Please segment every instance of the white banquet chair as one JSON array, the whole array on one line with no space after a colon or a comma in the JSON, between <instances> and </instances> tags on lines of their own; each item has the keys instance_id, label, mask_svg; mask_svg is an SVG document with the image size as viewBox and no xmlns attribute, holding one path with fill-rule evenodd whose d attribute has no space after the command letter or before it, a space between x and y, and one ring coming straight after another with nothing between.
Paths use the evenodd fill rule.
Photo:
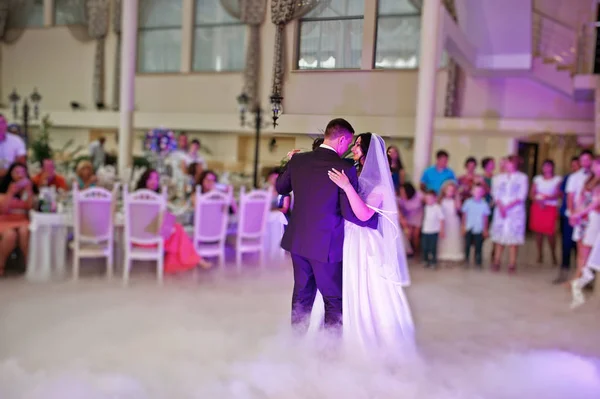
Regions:
<instances>
[{"instance_id":1,"label":"white banquet chair","mask_svg":"<svg viewBox=\"0 0 600 399\"><path fill-rule=\"evenodd\" d=\"M245 193L245 189L243 185L240 190L239 207L239 214L236 239L235 247L236 255L236 265L241 268L243 253L251 253L258 252L261 265L265 262L265 239L268 216L270 208L271 194L268 190L255 190Z\"/></svg>"},{"instance_id":2,"label":"white banquet chair","mask_svg":"<svg viewBox=\"0 0 600 399\"><path fill-rule=\"evenodd\" d=\"M80 260L84 258L106 258L107 278L112 277L114 261L113 257L114 239L114 214L116 199L114 194L104 188L94 187L80 191L77 184L73 184L73 224L74 238L71 245L73 250L73 279L77 280L79 276Z\"/></svg>"},{"instance_id":3,"label":"white banquet chair","mask_svg":"<svg viewBox=\"0 0 600 399\"><path fill-rule=\"evenodd\" d=\"M215 190L201 195L200 186L197 186L195 196L193 241L197 253L202 257L217 257L221 266L225 263L225 247L229 214L228 210L232 200L232 192L225 193Z\"/></svg>"},{"instance_id":4,"label":"white banquet chair","mask_svg":"<svg viewBox=\"0 0 600 399\"><path fill-rule=\"evenodd\" d=\"M124 251L123 280L124 284L128 284L130 271L133 260L146 260L157 261L157 279L159 284L163 283L164 267L164 241L161 231L165 212L167 207L166 192L160 194L144 189L129 193L127 185L123 189L124 215Z\"/></svg>"}]
</instances>

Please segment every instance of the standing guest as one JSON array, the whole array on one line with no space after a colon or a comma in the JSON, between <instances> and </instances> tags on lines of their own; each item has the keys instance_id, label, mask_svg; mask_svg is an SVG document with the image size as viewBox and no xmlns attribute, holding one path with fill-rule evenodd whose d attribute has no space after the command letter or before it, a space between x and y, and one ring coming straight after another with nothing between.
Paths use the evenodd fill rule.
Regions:
<instances>
[{"instance_id":1,"label":"standing guest","mask_svg":"<svg viewBox=\"0 0 600 399\"><path fill-rule=\"evenodd\" d=\"M26 164L26 147L22 138L15 134L9 133L7 129L7 122L5 117L0 113L0 177L5 176L10 166L14 163Z\"/></svg>"},{"instance_id":2,"label":"standing guest","mask_svg":"<svg viewBox=\"0 0 600 399\"><path fill-rule=\"evenodd\" d=\"M289 194L285 195L279 195L276 189L275 185L278 178L281 172L280 168L275 168L268 172L267 181L267 188L272 195L271 206L271 210L278 211L282 212L286 217L289 217L289 213L291 200L291 196Z\"/></svg>"},{"instance_id":3,"label":"standing guest","mask_svg":"<svg viewBox=\"0 0 600 399\"><path fill-rule=\"evenodd\" d=\"M425 170L421 179L421 191L433 191L438 195L443 184L448 180L457 181L454 173L448 166L449 154L444 150L439 150L436 155L436 163Z\"/></svg>"},{"instance_id":4,"label":"standing guest","mask_svg":"<svg viewBox=\"0 0 600 399\"><path fill-rule=\"evenodd\" d=\"M512 156L507 159L505 166L505 172L495 177L493 182L492 193L495 202L495 206L491 232L491 237L495 246L492 270L499 271L503 253L506 246L509 250L509 272L515 272L518 247L524 244L526 223L525 203L528 192L528 177L517 169L520 161L519 156Z\"/></svg>"},{"instance_id":5,"label":"standing guest","mask_svg":"<svg viewBox=\"0 0 600 399\"><path fill-rule=\"evenodd\" d=\"M465 174L459 177L458 181L459 187L459 194L462 202L471 196L473 186L477 183L481 183L483 178L476 173L477 164L477 160L473 157L468 157L465 162Z\"/></svg>"},{"instance_id":6,"label":"standing guest","mask_svg":"<svg viewBox=\"0 0 600 399\"><path fill-rule=\"evenodd\" d=\"M543 263L543 240L546 236L550 247L554 266L558 264L556 253L556 230L558 215L558 199L560 196L560 186L562 178L554 173L555 166L553 161L548 159L543 162L542 167L542 174L535 176L532 183L530 197L532 201L529 220L530 230L536 234L536 242L538 255L537 259L538 263Z\"/></svg>"},{"instance_id":7,"label":"standing guest","mask_svg":"<svg viewBox=\"0 0 600 399\"><path fill-rule=\"evenodd\" d=\"M444 217L444 237L440 238L438 246L438 253L437 258L442 261L449 262L459 262L464 260L464 244L461 232L461 219L460 212L462 203L460 197L456 181L447 181L442 187L440 194L440 204Z\"/></svg>"},{"instance_id":8,"label":"standing guest","mask_svg":"<svg viewBox=\"0 0 600 399\"><path fill-rule=\"evenodd\" d=\"M398 191L400 187L405 181L405 171L402 162L400 158L400 153L397 147L392 145L387 148L387 153L388 161L390 165L390 169L395 190Z\"/></svg>"},{"instance_id":9,"label":"standing guest","mask_svg":"<svg viewBox=\"0 0 600 399\"><path fill-rule=\"evenodd\" d=\"M38 189L42 187L54 187L58 190L68 191L69 189L68 185L65 178L59 174L56 173L56 169L54 161L50 158L46 158L41 161L42 171L36 175L32 179L32 181Z\"/></svg>"},{"instance_id":10,"label":"standing guest","mask_svg":"<svg viewBox=\"0 0 600 399\"><path fill-rule=\"evenodd\" d=\"M28 215L33 206L34 195L36 190L27 173L26 165L21 163L13 163L9 168L6 174L0 181L0 275L4 274L4 268L9 256L15 249L19 248L26 259L28 254L29 236L29 228Z\"/></svg>"},{"instance_id":11,"label":"standing guest","mask_svg":"<svg viewBox=\"0 0 600 399\"><path fill-rule=\"evenodd\" d=\"M423 218L423 197L421 193L416 190L412 184L407 182L400 187L399 194L399 209L402 214L407 237L414 252L416 253L420 248L421 229Z\"/></svg>"},{"instance_id":12,"label":"standing guest","mask_svg":"<svg viewBox=\"0 0 600 399\"><path fill-rule=\"evenodd\" d=\"M464 236L465 247L465 261L468 266L470 255L470 250L473 245L475 248L475 264L480 270L482 267L482 250L484 238L488 236L489 216L491 212L489 205L484 199L485 188L481 185L477 183L472 189L472 196L464 202L461 209L463 214L462 221L462 228Z\"/></svg>"},{"instance_id":13,"label":"standing guest","mask_svg":"<svg viewBox=\"0 0 600 399\"><path fill-rule=\"evenodd\" d=\"M93 166L91 162L87 160L82 160L77 163L76 169L76 177L75 181L77 184L79 189L82 190L92 187L95 187L97 182L97 178L94 173Z\"/></svg>"},{"instance_id":14,"label":"standing guest","mask_svg":"<svg viewBox=\"0 0 600 399\"><path fill-rule=\"evenodd\" d=\"M437 268L437 255L438 239L444 237L444 214L441 207L437 202L437 195L435 191L430 190L425 193L424 219L423 217L421 244L423 253L423 261L426 268Z\"/></svg>"},{"instance_id":15,"label":"standing guest","mask_svg":"<svg viewBox=\"0 0 600 399\"><path fill-rule=\"evenodd\" d=\"M180 133L177 140L178 140L178 144L177 146L178 150L184 152L184 153L188 151L188 138L185 132L181 132L183 133Z\"/></svg>"},{"instance_id":16,"label":"standing guest","mask_svg":"<svg viewBox=\"0 0 600 399\"><path fill-rule=\"evenodd\" d=\"M186 165L188 165L192 163L196 163L200 164L203 169L207 169L207 164L204 158L200 153L201 145L200 141L197 139L192 140L187 154Z\"/></svg>"},{"instance_id":17,"label":"standing guest","mask_svg":"<svg viewBox=\"0 0 600 399\"><path fill-rule=\"evenodd\" d=\"M175 222L175 217L166 211L164 219L163 231L165 256L164 269L165 273L175 273L193 269L199 266L206 269L211 267L210 263L200 257L197 253L193 243L181 225ZM136 190L140 190L144 189L159 193L160 189L160 177L158 172L153 169L148 169L142 175L137 183Z\"/></svg>"},{"instance_id":18,"label":"standing guest","mask_svg":"<svg viewBox=\"0 0 600 399\"><path fill-rule=\"evenodd\" d=\"M583 233L578 250L578 257L583 265L577 269L576 278L580 277L580 273L587 262L591 249L596 239L600 233L600 212L598 212L598 207L594 200L596 196L600 196L600 157L597 157L593 160L590 175L586 181L580 195L579 205L575 208L575 212L571 214L570 218L571 224L581 226Z\"/></svg>"},{"instance_id":19,"label":"standing guest","mask_svg":"<svg viewBox=\"0 0 600 399\"><path fill-rule=\"evenodd\" d=\"M90 156L94 172L95 171L104 166L106 159L106 155L104 147L105 141L105 137L100 137L99 139L91 143L89 147Z\"/></svg>"},{"instance_id":20,"label":"standing guest","mask_svg":"<svg viewBox=\"0 0 600 399\"><path fill-rule=\"evenodd\" d=\"M484 157L481 162L481 166L483 170L483 185L485 192L485 199L489 206L492 207L493 200L491 194L492 180L494 176L494 172L496 167L495 160L490 157Z\"/></svg>"},{"instance_id":21,"label":"standing guest","mask_svg":"<svg viewBox=\"0 0 600 399\"><path fill-rule=\"evenodd\" d=\"M586 219L571 219L571 217L582 204L582 194L586 182L591 175L591 168L593 157L592 152L588 150L583 150L579 157L580 169L576 172L570 175L566 185L567 201L567 215L573 228L572 240L576 242L577 258L577 270L581 271L585 265L584 256L581 239L582 240L584 235L586 223Z\"/></svg>"},{"instance_id":22,"label":"standing guest","mask_svg":"<svg viewBox=\"0 0 600 399\"><path fill-rule=\"evenodd\" d=\"M567 214L567 201L566 188L567 182L570 176L578 171L580 167L579 158L577 157L572 157L570 164L570 173L563 178L560 189L562 200L560 211L560 219L562 250L562 260L559 274L555 280L553 280L553 284L561 284L567 281L569 272L572 253L576 249L576 244L573 240L573 228L570 223Z\"/></svg>"}]
</instances>

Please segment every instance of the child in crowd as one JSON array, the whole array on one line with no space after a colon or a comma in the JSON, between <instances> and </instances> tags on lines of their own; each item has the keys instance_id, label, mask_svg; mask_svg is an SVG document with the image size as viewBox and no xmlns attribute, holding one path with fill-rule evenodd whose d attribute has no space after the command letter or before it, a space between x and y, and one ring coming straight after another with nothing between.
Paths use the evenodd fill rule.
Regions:
<instances>
[{"instance_id":1,"label":"child in crowd","mask_svg":"<svg viewBox=\"0 0 600 399\"><path fill-rule=\"evenodd\" d=\"M457 183L454 181L448 181L442 185L440 192L440 204L444 217L444 229L446 233L439 243L438 254L439 261L450 262L461 262L465 259L463 251L464 245L463 238L461 234L461 218L460 214L461 204L461 197L459 192Z\"/></svg>"},{"instance_id":2,"label":"child in crowd","mask_svg":"<svg viewBox=\"0 0 600 399\"><path fill-rule=\"evenodd\" d=\"M489 216L491 212L490 208L484 197L486 192L485 188L481 184L476 184L472 189L472 197L466 200L462 206L462 230L464 235L465 247L465 261L468 266L471 246L475 246L475 263L478 268L482 268L482 249L484 238L487 238L488 234Z\"/></svg>"},{"instance_id":3,"label":"child in crowd","mask_svg":"<svg viewBox=\"0 0 600 399\"><path fill-rule=\"evenodd\" d=\"M407 182L400 186L398 202L400 213L403 218L403 222L402 226L405 231L406 236L411 245L413 251L417 252L420 248L420 242L421 228L423 217L423 197L421 193L417 191L411 183Z\"/></svg>"},{"instance_id":4,"label":"child in crowd","mask_svg":"<svg viewBox=\"0 0 600 399\"><path fill-rule=\"evenodd\" d=\"M444 236L444 214L441 207L437 202L437 197L435 191L430 190L425 192L425 198L424 215L422 227L422 236L421 243L423 254L423 261L428 268L435 268L437 265L437 255L438 237L443 238Z\"/></svg>"}]
</instances>

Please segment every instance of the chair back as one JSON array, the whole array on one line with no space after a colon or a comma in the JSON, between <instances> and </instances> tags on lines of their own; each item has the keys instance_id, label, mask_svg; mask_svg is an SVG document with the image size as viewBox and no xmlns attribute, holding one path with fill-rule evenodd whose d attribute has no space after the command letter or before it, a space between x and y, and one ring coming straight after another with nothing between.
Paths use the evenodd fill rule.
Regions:
<instances>
[{"instance_id":1,"label":"chair back","mask_svg":"<svg viewBox=\"0 0 600 399\"><path fill-rule=\"evenodd\" d=\"M114 212L116 200L112 192L100 187L94 187L83 190L79 190L77 183L73 184L73 198L74 216L73 221L74 233L74 237L77 242L97 243L107 241L112 241L114 230Z\"/></svg>"},{"instance_id":2,"label":"chair back","mask_svg":"<svg viewBox=\"0 0 600 399\"><path fill-rule=\"evenodd\" d=\"M139 190L129 193L127 184L123 189L125 237L125 244L127 249L133 244L150 245L157 244L163 240L161 232L164 215L167 205L166 196L146 189Z\"/></svg>"},{"instance_id":3,"label":"chair back","mask_svg":"<svg viewBox=\"0 0 600 399\"><path fill-rule=\"evenodd\" d=\"M255 190L245 193L245 189L242 185L240 192L240 199L238 227L238 239L251 239L262 238L265 233L268 216L271 200L271 193L267 190Z\"/></svg>"},{"instance_id":4,"label":"chair back","mask_svg":"<svg viewBox=\"0 0 600 399\"><path fill-rule=\"evenodd\" d=\"M200 186L197 185L195 195L194 224L194 244L201 242L219 242L224 241L226 237L229 209L232 200L232 196L231 192L225 193L215 190L201 195Z\"/></svg>"}]
</instances>

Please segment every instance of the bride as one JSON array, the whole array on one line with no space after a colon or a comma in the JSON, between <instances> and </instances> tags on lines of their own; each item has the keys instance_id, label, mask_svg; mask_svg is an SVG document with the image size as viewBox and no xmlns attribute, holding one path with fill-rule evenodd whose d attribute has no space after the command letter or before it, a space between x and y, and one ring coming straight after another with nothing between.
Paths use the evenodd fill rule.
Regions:
<instances>
[{"instance_id":1,"label":"bride","mask_svg":"<svg viewBox=\"0 0 600 399\"><path fill-rule=\"evenodd\" d=\"M378 348L389 350L414 345L414 326L408 303L402 288L411 284L402 236L398 221L398 209L388 162L385 143L380 136L370 133L363 133L358 136L352 148L353 157L359 166L359 192L355 191L345 174L334 169L328 172L330 179L346 193L353 211L360 220L368 220L376 211L379 215L378 231L346 222L343 250L343 338L345 343L349 343L353 349L360 347L368 352ZM313 307L309 331L314 332L320 328L323 318L322 298L319 292Z\"/></svg>"}]
</instances>

